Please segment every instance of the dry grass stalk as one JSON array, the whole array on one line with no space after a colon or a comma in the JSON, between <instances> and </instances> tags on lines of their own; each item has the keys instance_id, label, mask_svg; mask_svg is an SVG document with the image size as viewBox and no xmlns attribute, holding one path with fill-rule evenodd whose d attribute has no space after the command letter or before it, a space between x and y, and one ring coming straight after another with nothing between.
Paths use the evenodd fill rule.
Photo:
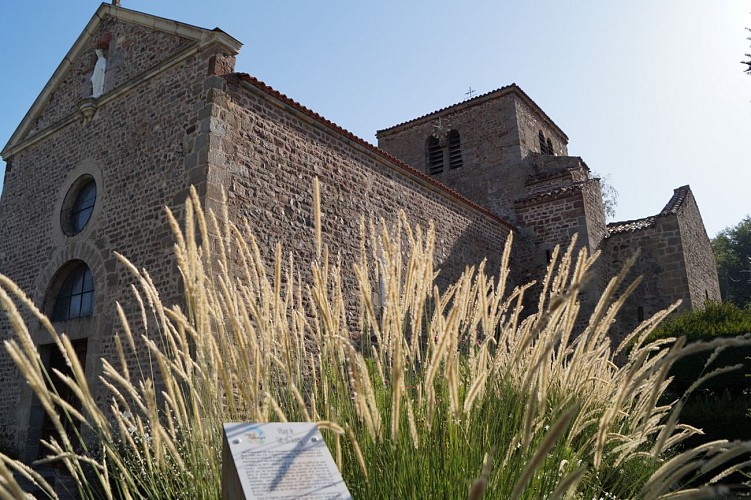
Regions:
<instances>
[{"instance_id":1,"label":"dry grass stalk","mask_svg":"<svg viewBox=\"0 0 751 500\"><path fill-rule=\"evenodd\" d=\"M575 335L574 326L579 310L578 294L597 257L581 249L574 257L575 240L564 253L556 248L538 300L539 314L522 313L527 285L506 291L511 242L504 249L498 278L485 275L485 263L468 269L444 291L435 286L435 230L412 228L403 214L394 225L361 221L360 261L352 265L360 304L358 332L374 342L363 350L353 348L346 311L341 258L330 255L321 238L320 185L314 182L315 249L318 259L303 273L278 245L266 261L248 225L233 225L224 207L221 217L204 213L194 190L186 203L184 230L170 211L167 216L175 234L175 253L186 293L184 306L166 308L147 272L118 257L134 278L133 293L140 310L130 317L116 305L121 331L115 338L118 368L104 360L101 381L111 403L106 410L98 407L68 338L57 334L49 321L16 286L0 276L0 299L18 336L6 348L50 415L61 440L50 444L51 452L83 483L85 466L97 471L99 484L82 486L84 496L100 490L107 497L171 496L179 485L190 484L199 496L216 494L220 471L217 459L222 421L320 420L320 427L332 431L337 465L353 477L346 463L355 463L366 483L379 469L366 466L379 452L407 453L407 449L430 455L435 431L447 428L457 435L491 425L482 414L499 394L515 393L524 404L501 466L491 471L487 456L473 494L505 484L501 477L511 462L527 457L521 476L502 491L514 498L541 485L532 477L553 450L569 450L597 471L607 462L618 464L637 456L649 455L655 459L698 430L678 424L673 404L658 406L671 364L686 353L749 342L742 340L687 346L678 340L669 352L645 340L664 313L646 320L629 338L633 346L623 367L616 366L607 330L634 284L615 299L623 274L610 281L583 333ZM664 493L706 462L712 466L743 453L745 448L716 443L666 461L644 485L644 491ZM47 374L14 299L36 316L72 365L72 377ZM64 420L92 422L90 432L102 454L99 462L74 451L80 436L70 436L54 408L64 408ZM568 497L587 481L586 466L581 464L545 488L555 497ZM80 400L81 412L50 390L51 376L61 378ZM17 463L0 456L0 496L8 497L16 486L6 471ZM112 479L119 485L117 493L107 489ZM146 478L135 471L150 470Z\"/></svg>"}]
</instances>

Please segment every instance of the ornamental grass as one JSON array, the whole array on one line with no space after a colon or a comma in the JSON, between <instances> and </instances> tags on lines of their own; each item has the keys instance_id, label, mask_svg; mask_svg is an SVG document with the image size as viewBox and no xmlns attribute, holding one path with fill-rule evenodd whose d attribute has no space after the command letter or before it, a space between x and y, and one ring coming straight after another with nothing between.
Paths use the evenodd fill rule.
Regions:
<instances>
[{"instance_id":1,"label":"ornamental grass","mask_svg":"<svg viewBox=\"0 0 751 500\"><path fill-rule=\"evenodd\" d=\"M596 259L572 245L554 253L533 315L522 309L531 285L508 287L510 242L505 249L500 270L469 266L457 281L442 289L435 285L434 228L411 227L404 216L394 224L362 219L359 262L344 262L321 244L318 182L314 183L316 256L310 269L302 269L277 245L272 263L265 259L247 222L234 224L226 214L204 213L194 191L186 203L183 229L168 210L185 297L181 305L165 305L147 272L118 257L131 272L139 320L130 325L123 308L117 305L116 359L103 359L99 385L108 404L98 405L70 340L7 278L0 277L0 298L17 336L5 346L57 429L58 438L43 443L48 455L42 462L58 462L74 477L83 498L220 498L222 427L223 422L317 421L353 498L707 498L725 491L718 481L733 469L708 477L706 473L737 457L749 457L750 443L718 441L681 451L681 442L701 431L678 422L684 398L666 403L663 397L672 363L689 353L747 343L748 339L725 339L688 345L681 338L646 343L649 333L673 308L647 319L617 347L607 334L633 284L615 298L625 272L611 280L582 332L574 329L580 310L579 294ZM73 374L47 373L16 304L31 310L65 357ZM0 455L0 498L22 498L17 479L23 476L52 498L56 493L33 468ZM50 380L58 376L76 394L76 405L60 398ZM354 271L358 290L342 290L345 267Z\"/></svg>"}]
</instances>

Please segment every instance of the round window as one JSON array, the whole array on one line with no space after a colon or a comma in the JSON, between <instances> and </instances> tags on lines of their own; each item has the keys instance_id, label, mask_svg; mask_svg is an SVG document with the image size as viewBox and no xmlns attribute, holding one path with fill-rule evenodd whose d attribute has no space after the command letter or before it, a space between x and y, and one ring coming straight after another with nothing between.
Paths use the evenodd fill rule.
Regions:
<instances>
[{"instance_id":1,"label":"round window","mask_svg":"<svg viewBox=\"0 0 751 500\"><path fill-rule=\"evenodd\" d=\"M65 233L71 236L77 234L82 231L87 224L92 214L95 205L97 193L96 184L92 176L84 175L74 182L66 195L61 214L61 224Z\"/></svg>"}]
</instances>

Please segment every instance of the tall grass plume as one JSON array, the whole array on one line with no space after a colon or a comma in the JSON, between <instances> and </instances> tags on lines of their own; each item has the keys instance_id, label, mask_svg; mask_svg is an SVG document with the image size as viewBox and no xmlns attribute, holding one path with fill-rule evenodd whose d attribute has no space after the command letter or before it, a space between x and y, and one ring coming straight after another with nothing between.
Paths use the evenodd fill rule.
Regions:
<instances>
[{"instance_id":1,"label":"tall grass plume","mask_svg":"<svg viewBox=\"0 0 751 500\"><path fill-rule=\"evenodd\" d=\"M116 305L115 357L103 360L100 381L87 380L71 343L8 278L0 278L0 300L17 335L5 347L50 418L59 437L44 443L48 462L58 462L75 478L83 498L182 498L220 498L222 422L317 421L354 497L429 498L592 498L655 498L718 492L722 489L708 479L697 482L708 469L749 452L747 443L717 442L679 453L679 444L699 430L681 424L677 417L681 402L664 402L669 366L689 351L721 347L677 342L669 349L658 349L666 341L646 342L649 332L667 313L657 313L629 336L625 363L614 362L623 347L610 345L609 329L632 286L616 298L624 274L612 279L583 331L574 330L580 310L579 294L597 258L571 244L566 251L556 250L537 299L538 313L523 311L528 285L509 288L510 240L498 269L488 269L485 263L469 268L453 283L441 289L435 283L435 228L412 227L403 214L395 223L362 219L358 262L344 262L321 243L320 187L315 183L314 259L310 269L303 269L278 245L267 260L247 222L232 222L225 207L220 214L204 212L194 191L187 201L183 225L168 211L167 217L175 236L174 250L186 296L179 305L164 304L148 272L118 257L132 275L135 312ZM36 317L71 366L71 375L47 372L16 303ZM0 456L0 498L18 498L21 475L52 498L55 492L33 468ZM50 382L56 377L76 395L76 405L63 400ZM354 275L358 290L343 290L343 275ZM96 402L93 386L104 392L106 406ZM359 304L353 316L347 308Z\"/></svg>"}]
</instances>

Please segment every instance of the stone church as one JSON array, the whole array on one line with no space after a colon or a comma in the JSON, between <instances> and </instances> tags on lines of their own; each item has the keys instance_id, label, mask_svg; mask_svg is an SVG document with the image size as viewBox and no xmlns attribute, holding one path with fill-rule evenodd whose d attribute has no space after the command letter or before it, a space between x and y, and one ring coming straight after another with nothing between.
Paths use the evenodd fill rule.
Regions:
<instances>
[{"instance_id":1,"label":"stone church","mask_svg":"<svg viewBox=\"0 0 751 500\"><path fill-rule=\"evenodd\" d=\"M313 252L311 187L314 176L321 180L324 241L347 262L359 257L359 217L392 221L402 209L413 224L437 223L436 263L445 281L487 258L489 270L497 270L505 241L514 234L513 279L518 283L540 277L556 244L567 244L573 235L591 251L601 250L600 271L585 295L594 301L607 280L637 248L642 251L633 274L644 274L647 280L623 312L620 322L627 328L679 298L689 308L720 297L715 263L697 205L689 186L677 188L661 213L638 220L606 224L600 185L581 158L567 155L567 136L519 86L513 84L378 132L377 148L251 76L235 71L235 58L242 44L220 29L205 29L102 3L1 152L7 166L0 208L0 272L13 279L75 344L88 374L97 378L101 357L114 356L115 301L133 315L129 273L112 256L115 249L150 273L166 304L180 302L180 283L172 253L172 236L163 216L165 204L178 213L191 185L196 186L206 207L216 208L223 191L227 194L230 217L248 219L263 245L271 250L278 241L305 267ZM48 432L43 414L3 349L0 353L0 440L35 459L38 438ZM44 362L58 368L62 362L34 321L29 322ZM0 339L12 336L7 318L0 312Z\"/></svg>"}]
</instances>

